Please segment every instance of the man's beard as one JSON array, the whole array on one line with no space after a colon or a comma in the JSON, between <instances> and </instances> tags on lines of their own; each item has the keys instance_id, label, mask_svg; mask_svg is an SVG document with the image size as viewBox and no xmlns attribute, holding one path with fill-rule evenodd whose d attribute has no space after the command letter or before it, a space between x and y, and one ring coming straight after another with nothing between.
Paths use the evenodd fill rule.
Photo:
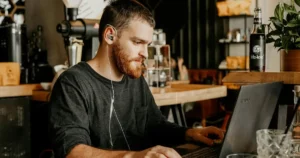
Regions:
<instances>
[{"instance_id":1,"label":"man's beard","mask_svg":"<svg viewBox=\"0 0 300 158\"><path fill-rule=\"evenodd\" d=\"M120 47L120 45L121 44L117 43L113 45L112 48L113 57L117 66L117 67L121 73L128 75L131 78L139 78L142 74L142 65L136 65L135 67L132 65L130 65L131 62L135 62L136 59L140 59L140 57L135 58L133 59L129 59L129 55L124 52Z\"/></svg>"}]
</instances>

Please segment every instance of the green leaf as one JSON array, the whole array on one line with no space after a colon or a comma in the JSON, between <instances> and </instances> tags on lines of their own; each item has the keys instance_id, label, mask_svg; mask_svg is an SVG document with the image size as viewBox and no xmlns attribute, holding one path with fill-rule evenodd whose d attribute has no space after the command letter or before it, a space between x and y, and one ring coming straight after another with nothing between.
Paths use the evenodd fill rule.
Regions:
<instances>
[{"instance_id":1,"label":"green leaf","mask_svg":"<svg viewBox=\"0 0 300 158\"><path fill-rule=\"evenodd\" d=\"M288 33L290 36L299 36L298 32L294 30L289 30Z\"/></svg>"},{"instance_id":2,"label":"green leaf","mask_svg":"<svg viewBox=\"0 0 300 158\"><path fill-rule=\"evenodd\" d=\"M294 0L296 4L300 7L300 0Z\"/></svg>"},{"instance_id":3,"label":"green leaf","mask_svg":"<svg viewBox=\"0 0 300 158\"><path fill-rule=\"evenodd\" d=\"M291 38L290 36L283 36L282 39L282 47L287 50L289 48L290 48L291 43L292 45Z\"/></svg>"},{"instance_id":4,"label":"green leaf","mask_svg":"<svg viewBox=\"0 0 300 158\"><path fill-rule=\"evenodd\" d=\"M296 11L296 9L295 5L291 2L291 4L290 5L285 3L284 4L284 9L287 10L291 10Z\"/></svg>"},{"instance_id":5,"label":"green leaf","mask_svg":"<svg viewBox=\"0 0 300 158\"><path fill-rule=\"evenodd\" d=\"M280 47L277 51L279 51L284 48Z\"/></svg>"},{"instance_id":6,"label":"green leaf","mask_svg":"<svg viewBox=\"0 0 300 158\"><path fill-rule=\"evenodd\" d=\"M275 39L274 46L275 47L282 47L281 39L277 39L276 41Z\"/></svg>"},{"instance_id":7,"label":"green leaf","mask_svg":"<svg viewBox=\"0 0 300 158\"><path fill-rule=\"evenodd\" d=\"M286 19L288 22L296 18L297 18L298 14L297 12L297 14L289 13L288 13L286 17Z\"/></svg>"},{"instance_id":8,"label":"green leaf","mask_svg":"<svg viewBox=\"0 0 300 158\"><path fill-rule=\"evenodd\" d=\"M284 7L283 3L279 3L276 7L274 11L274 14L277 19L282 22L284 14Z\"/></svg>"},{"instance_id":9,"label":"green leaf","mask_svg":"<svg viewBox=\"0 0 300 158\"><path fill-rule=\"evenodd\" d=\"M274 30L270 32L266 35L271 36L276 36L274 35L278 36L282 34L283 33L279 30Z\"/></svg>"},{"instance_id":10,"label":"green leaf","mask_svg":"<svg viewBox=\"0 0 300 158\"><path fill-rule=\"evenodd\" d=\"M266 43L271 43L277 41L273 38L271 37L267 37L269 38L266 38Z\"/></svg>"},{"instance_id":11,"label":"green leaf","mask_svg":"<svg viewBox=\"0 0 300 158\"><path fill-rule=\"evenodd\" d=\"M296 43L300 42L300 37L298 37L295 41Z\"/></svg>"},{"instance_id":12,"label":"green leaf","mask_svg":"<svg viewBox=\"0 0 300 158\"><path fill-rule=\"evenodd\" d=\"M279 19L275 17L271 17L270 20L273 24L277 30L282 30L283 25L284 26L282 22L278 20Z\"/></svg>"},{"instance_id":13,"label":"green leaf","mask_svg":"<svg viewBox=\"0 0 300 158\"><path fill-rule=\"evenodd\" d=\"M288 21L284 19L283 20L283 25L287 25L288 23Z\"/></svg>"},{"instance_id":14,"label":"green leaf","mask_svg":"<svg viewBox=\"0 0 300 158\"><path fill-rule=\"evenodd\" d=\"M300 25L300 20L296 19L294 19L290 21L286 26L287 27L299 27Z\"/></svg>"},{"instance_id":15,"label":"green leaf","mask_svg":"<svg viewBox=\"0 0 300 158\"><path fill-rule=\"evenodd\" d=\"M299 43L295 45L296 48L300 48L300 43Z\"/></svg>"},{"instance_id":16,"label":"green leaf","mask_svg":"<svg viewBox=\"0 0 300 158\"><path fill-rule=\"evenodd\" d=\"M285 10L287 13L298 14L298 12L296 10L292 9L287 9Z\"/></svg>"}]
</instances>

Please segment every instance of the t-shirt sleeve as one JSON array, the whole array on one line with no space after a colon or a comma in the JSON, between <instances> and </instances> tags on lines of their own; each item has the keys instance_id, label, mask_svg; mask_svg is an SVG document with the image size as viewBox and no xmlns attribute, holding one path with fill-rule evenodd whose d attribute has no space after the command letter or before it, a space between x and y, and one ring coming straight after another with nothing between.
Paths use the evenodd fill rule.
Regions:
<instances>
[{"instance_id":1,"label":"t-shirt sleeve","mask_svg":"<svg viewBox=\"0 0 300 158\"><path fill-rule=\"evenodd\" d=\"M182 127L177 124L169 122L162 114L155 102L155 101L151 92L149 88L147 86L147 91L146 91L148 98L147 96L148 110L147 123L146 128L147 134L155 145L161 145L172 146L180 144L183 144L185 141L185 134L187 129L186 127Z\"/></svg>"},{"instance_id":2,"label":"t-shirt sleeve","mask_svg":"<svg viewBox=\"0 0 300 158\"><path fill-rule=\"evenodd\" d=\"M64 157L70 152L72 148L79 144L91 145L89 126L88 110L86 100L81 88L79 82L76 82L75 76L71 76L64 75L59 78L56 82L52 92L50 101L49 110L49 131L52 142L53 147L56 157Z\"/></svg>"}]
</instances>

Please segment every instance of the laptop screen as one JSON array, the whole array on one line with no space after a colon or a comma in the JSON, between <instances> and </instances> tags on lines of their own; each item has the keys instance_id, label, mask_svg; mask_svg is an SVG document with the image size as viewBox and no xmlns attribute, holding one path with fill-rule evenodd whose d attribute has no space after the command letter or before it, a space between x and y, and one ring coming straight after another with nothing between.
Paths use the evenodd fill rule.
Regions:
<instances>
[{"instance_id":1,"label":"laptop screen","mask_svg":"<svg viewBox=\"0 0 300 158\"><path fill-rule=\"evenodd\" d=\"M260 129L264 129L268 128L270 123L277 104L278 99L282 88L283 82L273 82L271 83L261 83L257 84L245 85L241 86L235 105L231 118L230 122L227 129L219 157L226 157L226 155L233 153L252 153L256 152L257 145L256 144L256 131Z\"/></svg>"}]
</instances>

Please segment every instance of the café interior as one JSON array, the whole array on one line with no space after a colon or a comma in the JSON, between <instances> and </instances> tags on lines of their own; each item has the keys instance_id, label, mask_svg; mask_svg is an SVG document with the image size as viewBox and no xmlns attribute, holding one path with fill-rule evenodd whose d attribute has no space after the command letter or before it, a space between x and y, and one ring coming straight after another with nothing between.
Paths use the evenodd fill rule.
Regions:
<instances>
[{"instance_id":1,"label":"caf\u00e9 interior","mask_svg":"<svg viewBox=\"0 0 300 158\"><path fill-rule=\"evenodd\" d=\"M221 157L227 158L229 154L244 153L251 153L253 157L257 156L264 157L266 153L275 157L295 157L300 156L299 146L300 112L298 108L300 93L300 0L138 0L152 12L156 23L152 42L148 47L148 57L145 61L146 68L143 72L143 76L148 84L155 101L161 112L169 121L188 128L204 128L210 126L215 126L227 132L223 141L223 145ZM109 0L0 0L0 158L54 158L48 134L48 105L50 94L55 82L61 73L80 62L92 59L96 55L99 44L97 25L105 6L109 4ZM261 16L265 37L271 37L273 41L265 40L264 71L251 71L249 66L250 60L250 37L254 24L255 8L261 8ZM261 147L261 141L266 137L259 135L259 130L263 130L270 140L276 147ZM68 10L71 2L77 3L76 12ZM293 47L283 41L284 37L292 41ZM289 137L285 139L277 140L278 134ZM224 146L231 141L235 141L231 148ZM197 155L193 157L210 157ZM239 142L242 137L245 141Z\"/></svg>"}]
</instances>

